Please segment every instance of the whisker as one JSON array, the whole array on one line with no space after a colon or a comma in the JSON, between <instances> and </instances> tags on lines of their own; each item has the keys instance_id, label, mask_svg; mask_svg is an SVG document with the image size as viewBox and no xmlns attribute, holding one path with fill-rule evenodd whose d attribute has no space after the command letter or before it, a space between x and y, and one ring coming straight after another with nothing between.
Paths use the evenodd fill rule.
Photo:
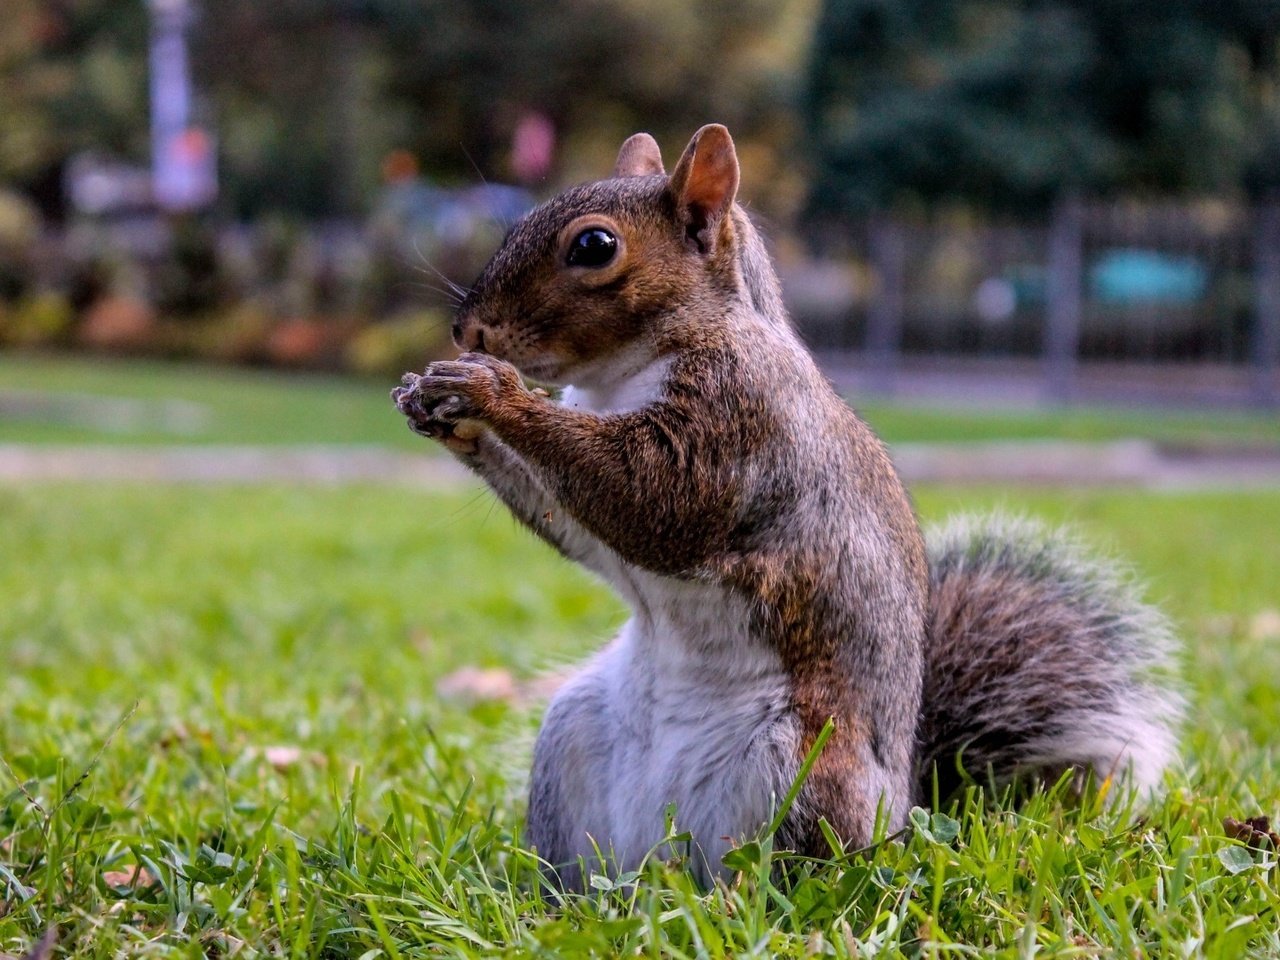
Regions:
<instances>
[{"instance_id":1,"label":"whisker","mask_svg":"<svg viewBox=\"0 0 1280 960\"><path fill-rule=\"evenodd\" d=\"M420 248L418 238L414 237L412 241L414 250L422 264L432 272L442 281L461 299L471 292L471 289L456 283L436 267L422 252Z\"/></svg>"},{"instance_id":2,"label":"whisker","mask_svg":"<svg viewBox=\"0 0 1280 960\"><path fill-rule=\"evenodd\" d=\"M450 303L450 305L455 308L461 304L462 298L453 291L428 283L417 281L402 281L403 284L411 288L430 291L438 294Z\"/></svg>"},{"instance_id":3,"label":"whisker","mask_svg":"<svg viewBox=\"0 0 1280 960\"><path fill-rule=\"evenodd\" d=\"M486 203L490 220L504 233L509 230L511 223L505 221L498 215L491 198L486 194ZM460 141L459 148L473 168L484 186L489 187L489 183L484 176L478 165Z\"/></svg>"}]
</instances>

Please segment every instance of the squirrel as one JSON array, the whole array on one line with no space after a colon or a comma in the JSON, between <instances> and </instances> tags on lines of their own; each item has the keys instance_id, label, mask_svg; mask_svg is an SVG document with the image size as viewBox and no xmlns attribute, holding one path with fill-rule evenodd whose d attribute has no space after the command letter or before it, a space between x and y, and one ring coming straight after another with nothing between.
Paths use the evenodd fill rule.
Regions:
<instances>
[{"instance_id":1,"label":"squirrel","mask_svg":"<svg viewBox=\"0 0 1280 960\"><path fill-rule=\"evenodd\" d=\"M736 199L740 170L733 141L723 125L698 130L669 176L654 138L641 132L625 140L610 178L568 189L517 222L458 307L451 331L463 354L407 376L391 396L413 430L447 445L539 538L611 583L633 612L618 635L559 689L549 704L534 750L526 838L566 886L582 885L582 867L603 857L631 870L667 836L669 807L692 838L691 868L704 882L726 874L723 854L772 820L830 718L835 724L775 835L778 847L829 857L829 831L851 850L871 843L879 826L902 827L912 806L974 778L1003 783L1022 773L1125 775L1138 790L1153 790L1175 754L1182 701L1172 670L1177 650L1166 622L1110 563L1092 560L1073 542L1027 521L961 520L927 541L884 445L830 385L793 328L764 242ZM559 397L526 386L523 377L563 389Z\"/></svg>"}]
</instances>

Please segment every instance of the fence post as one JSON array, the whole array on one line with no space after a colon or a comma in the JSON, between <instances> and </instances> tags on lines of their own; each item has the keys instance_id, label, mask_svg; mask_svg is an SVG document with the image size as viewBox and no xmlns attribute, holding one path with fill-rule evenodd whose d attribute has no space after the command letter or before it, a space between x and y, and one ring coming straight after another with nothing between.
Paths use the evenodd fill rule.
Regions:
<instances>
[{"instance_id":1,"label":"fence post","mask_svg":"<svg viewBox=\"0 0 1280 960\"><path fill-rule=\"evenodd\" d=\"M869 369L868 380L874 391L887 394L894 392L901 353L905 274L905 243L901 226L890 218L877 216L869 224L869 252L876 271L878 288L867 314L866 352Z\"/></svg>"},{"instance_id":2,"label":"fence post","mask_svg":"<svg viewBox=\"0 0 1280 960\"><path fill-rule=\"evenodd\" d=\"M1251 398L1256 405L1266 407L1276 406L1277 399L1275 382L1280 344L1280 201L1273 200L1260 206L1255 240L1255 307L1249 348L1251 372Z\"/></svg>"},{"instance_id":3,"label":"fence post","mask_svg":"<svg viewBox=\"0 0 1280 960\"><path fill-rule=\"evenodd\" d=\"M1047 271L1045 328L1043 341L1045 388L1047 399L1060 403L1068 402L1074 392L1082 306L1083 240L1083 207L1078 198L1070 197L1060 202L1054 211L1049 231Z\"/></svg>"}]
</instances>

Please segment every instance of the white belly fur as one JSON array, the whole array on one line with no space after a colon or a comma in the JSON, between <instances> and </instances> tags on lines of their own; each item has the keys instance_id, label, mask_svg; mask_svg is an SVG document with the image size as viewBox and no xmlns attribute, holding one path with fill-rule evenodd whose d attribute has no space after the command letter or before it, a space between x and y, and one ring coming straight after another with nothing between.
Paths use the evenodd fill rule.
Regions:
<instances>
[{"instance_id":1,"label":"white belly fur","mask_svg":"<svg viewBox=\"0 0 1280 960\"><path fill-rule=\"evenodd\" d=\"M721 858L732 842L754 834L772 815L787 790L796 766L798 733L788 713L789 685L777 655L748 633L745 604L716 587L672 581L634 572L644 582L645 608L561 695L571 696L584 685L603 687L605 708L597 735L601 748L586 769L563 772L573 786L564 792L580 808L565 812L574 847L570 856L594 857L593 841L622 870L632 869L664 836L666 808L674 804L677 830L691 832L695 842L691 867L705 878L719 871Z\"/></svg>"},{"instance_id":2,"label":"white belly fur","mask_svg":"<svg viewBox=\"0 0 1280 960\"><path fill-rule=\"evenodd\" d=\"M561 402L564 406L602 414L623 413L642 408L660 398L669 367L668 360L640 356L632 357L620 357L607 369L592 371L588 379L576 385L566 386L561 395Z\"/></svg>"}]
</instances>

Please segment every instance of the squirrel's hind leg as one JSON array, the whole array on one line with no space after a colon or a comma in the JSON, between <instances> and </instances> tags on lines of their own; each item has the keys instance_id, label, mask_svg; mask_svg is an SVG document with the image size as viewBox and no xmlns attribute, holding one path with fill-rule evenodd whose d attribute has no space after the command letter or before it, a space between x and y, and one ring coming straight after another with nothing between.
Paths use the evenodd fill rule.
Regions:
<instances>
[{"instance_id":1,"label":"squirrel's hind leg","mask_svg":"<svg viewBox=\"0 0 1280 960\"><path fill-rule=\"evenodd\" d=\"M610 752L607 693L599 668L601 658L608 655L607 647L560 687L547 710L535 747L525 839L555 871L553 879L562 889L573 890L583 888L579 857L589 863L595 860L592 836L599 833L598 842L607 845L608 799L605 790L609 782Z\"/></svg>"}]
</instances>

